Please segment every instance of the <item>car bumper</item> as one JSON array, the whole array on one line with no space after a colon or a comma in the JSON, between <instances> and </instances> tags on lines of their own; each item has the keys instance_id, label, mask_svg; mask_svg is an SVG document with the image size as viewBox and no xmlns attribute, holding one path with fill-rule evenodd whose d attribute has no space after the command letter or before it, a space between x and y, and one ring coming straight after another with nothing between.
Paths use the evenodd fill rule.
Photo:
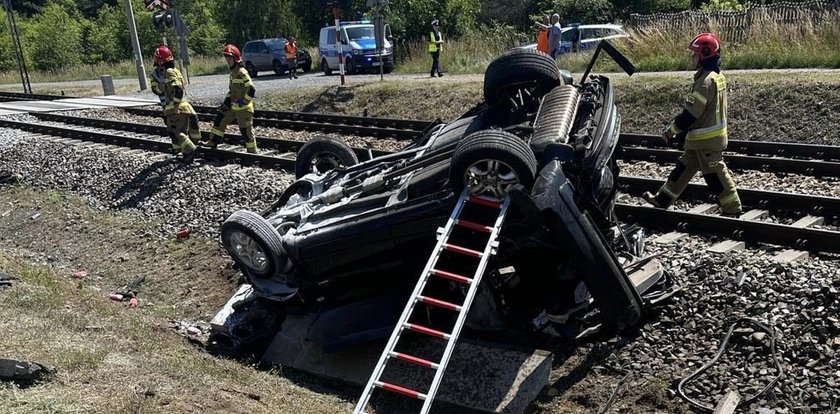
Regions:
<instances>
[{"instance_id":1,"label":"car bumper","mask_svg":"<svg viewBox=\"0 0 840 414\"><path fill-rule=\"evenodd\" d=\"M378 55L360 55L354 57L354 61L358 62L358 67L365 68L377 68L382 65L387 68L392 68L394 65L393 55L385 55L380 58Z\"/></svg>"}]
</instances>

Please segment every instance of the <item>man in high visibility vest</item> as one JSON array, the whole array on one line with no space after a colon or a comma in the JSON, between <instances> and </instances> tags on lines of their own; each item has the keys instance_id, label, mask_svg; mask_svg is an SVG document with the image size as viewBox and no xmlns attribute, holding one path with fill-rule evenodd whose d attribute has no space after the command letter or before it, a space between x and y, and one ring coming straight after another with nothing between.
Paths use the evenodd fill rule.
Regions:
<instances>
[{"instance_id":1,"label":"man in high visibility vest","mask_svg":"<svg viewBox=\"0 0 840 414\"><path fill-rule=\"evenodd\" d=\"M294 38L295 37L289 36L285 45L285 51L287 64L289 72L289 79L293 78L297 79L296 70L297 72L297 60L298 48Z\"/></svg>"},{"instance_id":2,"label":"man in high visibility vest","mask_svg":"<svg viewBox=\"0 0 840 414\"><path fill-rule=\"evenodd\" d=\"M155 50L154 61L155 69L152 73L152 92L159 96L163 109L167 132L171 140L173 149L176 154L183 154L185 158L193 154L195 147L193 141L201 138L197 115L193 108L185 96L184 78L175 66L173 54L167 46L160 46Z\"/></svg>"},{"instance_id":3,"label":"man in high visibility vest","mask_svg":"<svg viewBox=\"0 0 840 414\"><path fill-rule=\"evenodd\" d=\"M218 109L218 113L214 120L210 138L200 145L214 148L223 141L226 128L226 126L235 119L245 140L245 146L248 153L257 153L257 146L252 126L254 111L253 99L255 95L255 89L253 81L243 64L240 51L235 45L229 44L224 46L223 54L230 69L231 69L228 94Z\"/></svg>"},{"instance_id":4,"label":"man in high visibility vest","mask_svg":"<svg viewBox=\"0 0 840 414\"><path fill-rule=\"evenodd\" d=\"M429 35L428 50L433 59L430 73L430 77L435 77L436 72L438 77L442 77L443 75L441 70L439 61L440 53L443 49L443 44L444 42L439 27L439 20L436 19L431 22L432 29Z\"/></svg>"},{"instance_id":5,"label":"man in high visibility vest","mask_svg":"<svg viewBox=\"0 0 840 414\"><path fill-rule=\"evenodd\" d=\"M717 196L722 215L738 215L742 212L741 204L734 181L722 158L722 152L727 146L728 141L727 126L727 90L726 79L721 72L720 63L721 43L715 35L710 33L701 33L692 40L689 46L697 69L691 91L684 97L684 109L663 132L665 141L673 139L678 135L685 134L684 151L666 182L655 195L647 191L643 196L646 201L657 207L667 208L679 197L697 171L701 171L708 186Z\"/></svg>"}]
</instances>

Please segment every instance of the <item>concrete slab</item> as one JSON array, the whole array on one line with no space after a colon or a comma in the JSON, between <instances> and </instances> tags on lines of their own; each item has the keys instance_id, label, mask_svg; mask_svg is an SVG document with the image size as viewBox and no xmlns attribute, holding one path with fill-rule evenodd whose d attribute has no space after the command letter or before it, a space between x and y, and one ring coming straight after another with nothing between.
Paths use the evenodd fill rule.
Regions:
<instances>
[{"instance_id":1,"label":"concrete slab","mask_svg":"<svg viewBox=\"0 0 840 414\"><path fill-rule=\"evenodd\" d=\"M711 212L718 208L717 204L705 203L696 206L688 210L688 213L697 214L706 214Z\"/></svg>"},{"instance_id":2,"label":"concrete slab","mask_svg":"<svg viewBox=\"0 0 840 414\"><path fill-rule=\"evenodd\" d=\"M517 348L481 341L461 339L457 345L445 374L436 400L490 413L522 413L548 383L553 357L549 351ZM262 359L263 363L276 364L351 383L361 387L365 385L385 346L385 340L376 341L334 353L323 352L320 345L308 340L307 330L315 318L311 316L289 316L284 322L282 330L275 338ZM431 383L432 371L415 365L394 361L388 365L382 379L425 393ZM412 341L408 336L402 337L400 351L419 356L429 355L430 342Z\"/></svg>"},{"instance_id":3,"label":"concrete slab","mask_svg":"<svg viewBox=\"0 0 840 414\"><path fill-rule=\"evenodd\" d=\"M652 242L659 244L670 244L675 242L687 236L687 233L677 232L668 232L670 233L663 234L652 240Z\"/></svg>"},{"instance_id":4,"label":"concrete slab","mask_svg":"<svg viewBox=\"0 0 840 414\"><path fill-rule=\"evenodd\" d=\"M715 408L713 414L730 414L734 413L741 399L739 394L735 391L730 390L719 402Z\"/></svg>"},{"instance_id":5,"label":"concrete slab","mask_svg":"<svg viewBox=\"0 0 840 414\"><path fill-rule=\"evenodd\" d=\"M824 217L807 215L790 225L799 228L806 228L811 227L817 225L822 225L824 222Z\"/></svg>"},{"instance_id":6,"label":"concrete slab","mask_svg":"<svg viewBox=\"0 0 840 414\"><path fill-rule=\"evenodd\" d=\"M707 249L708 252L717 253L729 253L733 251L741 251L745 249L745 243L742 241L729 240L725 240L712 246Z\"/></svg>"},{"instance_id":7,"label":"concrete slab","mask_svg":"<svg viewBox=\"0 0 840 414\"><path fill-rule=\"evenodd\" d=\"M788 249L781 252L777 254L771 259L775 262L784 264L806 259L809 257L809 253L806 251L792 250Z\"/></svg>"},{"instance_id":8,"label":"concrete slab","mask_svg":"<svg viewBox=\"0 0 840 414\"><path fill-rule=\"evenodd\" d=\"M750 210L742 214L739 218L743 220L757 220L765 218L769 216L769 211L765 210L756 209Z\"/></svg>"}]
</instances>

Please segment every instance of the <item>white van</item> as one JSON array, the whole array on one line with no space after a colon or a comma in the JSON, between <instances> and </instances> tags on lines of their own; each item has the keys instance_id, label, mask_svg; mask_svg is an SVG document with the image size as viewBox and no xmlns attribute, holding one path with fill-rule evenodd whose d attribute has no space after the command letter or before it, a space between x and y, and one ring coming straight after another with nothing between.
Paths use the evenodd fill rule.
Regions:
<instances>
[{"instance_id":1,"label":"white van","mask_svg":"<svg viewBox=\"0 0 840 414\"><path fill-rule=\"evenodd\" d=\"M394 62L393 44L388 39L392 39L389 26L385 25L384 53L381 58L377 55L374 25L367 21L355 21L353 22L340 22L342 49L344 57L345 73L352 73L369 69L376 69L377 73L381 64L385 73L389 73L393 70ZM336 34L335 25L321 28L319 39L319 53L323 71L327 75L339 70L338 48L336 42Z\"/></svg>"}]
</instances>

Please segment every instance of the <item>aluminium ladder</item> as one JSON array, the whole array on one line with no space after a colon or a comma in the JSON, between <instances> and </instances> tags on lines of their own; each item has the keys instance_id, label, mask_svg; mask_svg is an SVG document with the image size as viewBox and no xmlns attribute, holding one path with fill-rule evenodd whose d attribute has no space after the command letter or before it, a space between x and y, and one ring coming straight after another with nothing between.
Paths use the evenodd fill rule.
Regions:
<instances>
[{"instance_id":1,"label":"aluminium ladder","mask_svg":"<svg viewBox=\"0 0 840 414\"><path fill-rule=\"evenodd\" d=\"M437 243L393 332L376 365L359 401L355 407L353 414L363 414L366 407L375 389L382 389L424 401L420 414L428 413L437 392L472 303L477 293L479 284L491 255L495 253L498 244L496 240L505 218L510 201L508 197L501 201L472 195L465 188L444 228L438 230L439 235ZM380 380L388 361L393 358L434 370L434 378L426 394L402 386ZM438 363L419 357L395 351L404 329L446 341L442 357ZM445 332L409 322L415 307L419 303L457 312L457 317L451 332ZM465 298L461 305L425 296L424 289L432 276L469 286ZM439 260L445 251L459 255L471 256L478 259L472 278L437 268ZM482 251L448 243L453 230L461 231L466 230L476 234L483 233L487 240ZM489 226L460 218L467 209L494 209L495 221Z\"/></svg>"}]
</instances>

